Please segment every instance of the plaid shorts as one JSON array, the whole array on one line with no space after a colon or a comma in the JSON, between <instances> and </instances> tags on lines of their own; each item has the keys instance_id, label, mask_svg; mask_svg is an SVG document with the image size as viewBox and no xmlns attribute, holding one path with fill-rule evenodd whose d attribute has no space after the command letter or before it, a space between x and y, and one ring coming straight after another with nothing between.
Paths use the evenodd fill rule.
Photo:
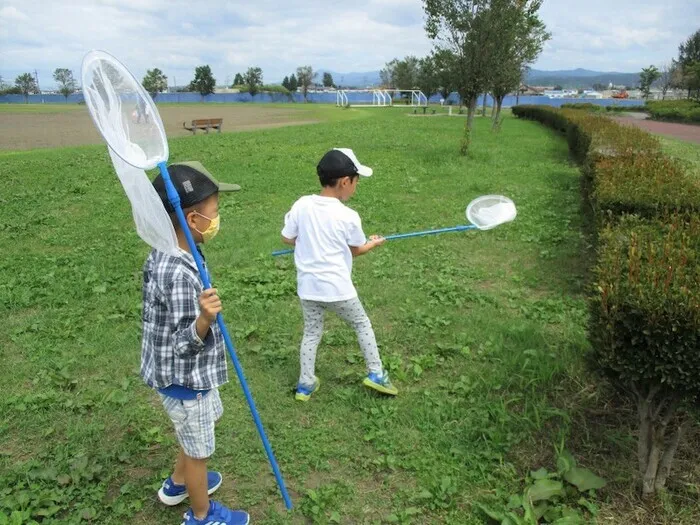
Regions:
<instances>
[{"instance_id":1,"label":"plaid shorts","mask_svg":"<svg viewBox=\"0 0 700 525\"><path fill-rule=\"evenodd\" d=\"M192 400L181 400L160 394L165 409L173 423L178 442L187 456L196 459L205 459L213 455L215 448L215 422L222 416L223 408L218 389L214 388L201 398Z\"/></svg>"}]
</instances>

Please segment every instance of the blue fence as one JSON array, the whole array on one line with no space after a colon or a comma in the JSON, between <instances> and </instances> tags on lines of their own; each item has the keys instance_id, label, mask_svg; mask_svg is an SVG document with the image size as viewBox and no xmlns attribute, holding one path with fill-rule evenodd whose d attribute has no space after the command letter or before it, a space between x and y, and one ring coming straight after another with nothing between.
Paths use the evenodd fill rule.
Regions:
<instances>
[{"instance_id":1,"label":"blue fence","mask_svg":"<svg viewBox=\"0 0 700 525\"><path fill-rule=\"evenodd\" d=\"M299 92L289 96L276 93L263 93L252 96L247 93L224 93L214 94L203 97L197 93L165 93L157 95L156 103L284 103L291 102L300 103L305 100ZM642 106L644 102L640 100L594 99L564 98L549 98L542 96L521 96L517 102L521 104L537 104L558 107L566 103L577 103L588 102L602 106L609 106L614 105L628 107ZM82 94L69 95L67 102L63 95L29 95L28 100L29 104L60 104L64 103L73 104L83 103L84 99ZM308 93L308 101L312 103L336 104L336 93ZM365 93L347 92L349 104L372 104L372 93ZM0 99L0 103L11 103L20 104L25 103L24 95L2 95ZM507 96L504 100L504 106L508 107L516 105L516 96ZM458 94L452 93L444 103L456 105L459 100ZM440 103L441 95L435 95L430 98L430 103ZM487 105L492 105L493 101L492 97L487 96ZM395 99L394 104L399 105L404 102L400 99ZM481 96L478 102L479 107L484 101Z\"/></svg>"}]
</instances>

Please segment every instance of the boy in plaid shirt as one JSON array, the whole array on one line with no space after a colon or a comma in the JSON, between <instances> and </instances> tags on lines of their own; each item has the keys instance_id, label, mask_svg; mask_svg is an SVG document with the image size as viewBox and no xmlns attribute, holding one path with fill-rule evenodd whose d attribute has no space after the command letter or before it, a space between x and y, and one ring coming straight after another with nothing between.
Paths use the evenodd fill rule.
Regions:
<instances>
[{"instance_id":1,"label":"boy in plaid shirt","mask_svg":"<svg viewBox=\"0 0 700 525\"><path fill-rule=\"evenodd\" d=\"M184 516L183 525L214 523L233 525L246 525L250 519L245 511L232 511L218 502L209 500L209 495L218 489L222 481L221 473L207 471L207 459L213 454L215 447L214 424L221 417L223 410L218 388L228 381L224 340L215 319L222 308L216 289L203 290L194 259L167 197L163 178L159 174L153 183L173 221L180 251L177 257L153 249L144 265L143 304L143 330L141 376L150 387L158 390L165 409L173 423L180 449L173 473L163 484L157 495L165 505L177 505L189 497L191 507ZM218 193L240 190L238 185L219 183L199 162L184 162L169 166L168 171L181 200L181 205L192 236L197 244L210 241L219 231Z\"/></svg>"}]
</instances>

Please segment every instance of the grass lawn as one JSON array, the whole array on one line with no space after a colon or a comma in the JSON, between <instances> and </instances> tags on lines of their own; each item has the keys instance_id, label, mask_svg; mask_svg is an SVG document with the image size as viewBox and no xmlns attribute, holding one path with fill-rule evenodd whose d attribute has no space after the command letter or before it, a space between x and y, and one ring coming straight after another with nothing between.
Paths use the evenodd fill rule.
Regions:
<instances>
[{"instance_id":1,"label":"grass lawn","mask_svg":"<svg viewBox=\"0 0 700 525\"><path fill-rule=\"evenodd\" d=\"M568 162L566 140L534 123L507 118L499 135L491 134L489 119L476 119L472 153L466 159L456 156L463 118L406 118L406 110L333 110L345 120L311 126L184 138L170 141L171 161L197 159L222 180L241 184L244 191L221 199L222 231L206 252L215 283L224 298L224 312L264 424L296 506L287 515L232 368L230 383L221 390L225 411L217 430L217 451L210 464L226 477L216 499L250 511L253 523L485 523L475 503L501 501L522 490L527 471L556 464L555 447L564 444L580 462L608 480L608 487L589 500L608 523L694 523L700 509L698 457L687 446L679 451L679 479L661 508L644 509L634 499L635 438L630 407L616 406L585 369L587 240L582 232L578 168ZM185 507L163 508L154 494L171 467L176 449L170 423L158 400L139 379L140 347L141 267L149 251L134 232L129 206L102 145L77 148L0 154L3 183L0 212L0 312L5 322L0 337L2 395L0 410L0 521L14 509L47 523L179 523ZM380 397L361 387L364 365L352 331L329 315L316 366L324 385L307 405L293 401L302 324L292 258L274 258L284 214L298 196L318 191L314 167L327 148L351 146L362 162L374 168L376 176L362 181L350 205L361 214L366 234L386 234L462 224L467 203L479 194L498 193L510 196L519 208L517 221L494 230L394 241L355 261L354 279L377 334L383 359L401 393L395 400Z\"/></svg>"},{"instance_id":2,"label":"grass lawn","mask_svg":"<svg viewBox=\"0 0 700 525\"><path fill-rule=\"evenodd\" d=\"M685 163L689 170L691 170L700 177L700 144L698 144L666 137L659 137L664 150L668 155L677 159Z\"/></svg>"},{"instance_id":3,"label":"grass lawn","mask_svg":"<svg viewBox=\"0 0 700 525\"><path fill-rule=\"evenodd\" d=\"M0 104L0 114L5 113L61 113L79 110L86 111L86 106L73 103L61 104L23 104L9 103L7 104Z\"/></svg>"}]
</instances>

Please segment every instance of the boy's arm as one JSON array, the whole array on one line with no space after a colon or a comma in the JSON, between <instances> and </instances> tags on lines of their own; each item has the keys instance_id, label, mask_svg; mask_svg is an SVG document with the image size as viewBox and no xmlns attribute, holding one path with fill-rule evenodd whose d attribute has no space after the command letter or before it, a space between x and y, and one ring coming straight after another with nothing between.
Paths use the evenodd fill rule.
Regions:
<instances>
[{"instance_id":1,"label":"boy's arm","mask_svg":"<svg viewBox=\"0 0 700 525\"><path fill-rule=\"evenodd\" d=\"M383 237L375 235L369 237L369 239L364 245L360 246L349 246L351 252L354 258L367 253L376 247L384 244L385 240Z\"/></svg>"},{"instance_id":2,"label":"boy's arm","mask_svg":"<svg viewBox=\"0 0 700 525\"><path fill-rule=\"evenodd\" d=\"M167 294L169 299L170 322L174 327L172 338L173 350L177 356L195 355L204 349L204 340L208 337L211 325L214 321L216 316L215 311L220 311L221 305L215 290L211 289L204 291L199 298L196 285L183 277L179 277L172 282ZM206 308L205 308L202 301L206 301Z\"/></svg>"},{"instance_id":3,"label":"boy's arm","mask_svg":"<svg viewBox=\"0 0 700 525\"><path fill-rule=\"evenodd\" d=\"M292 238L288 238L283 235L281 237L283 243L289 245L294 246L296 243L296 237Z\"/></svg>"}]
</instances>

